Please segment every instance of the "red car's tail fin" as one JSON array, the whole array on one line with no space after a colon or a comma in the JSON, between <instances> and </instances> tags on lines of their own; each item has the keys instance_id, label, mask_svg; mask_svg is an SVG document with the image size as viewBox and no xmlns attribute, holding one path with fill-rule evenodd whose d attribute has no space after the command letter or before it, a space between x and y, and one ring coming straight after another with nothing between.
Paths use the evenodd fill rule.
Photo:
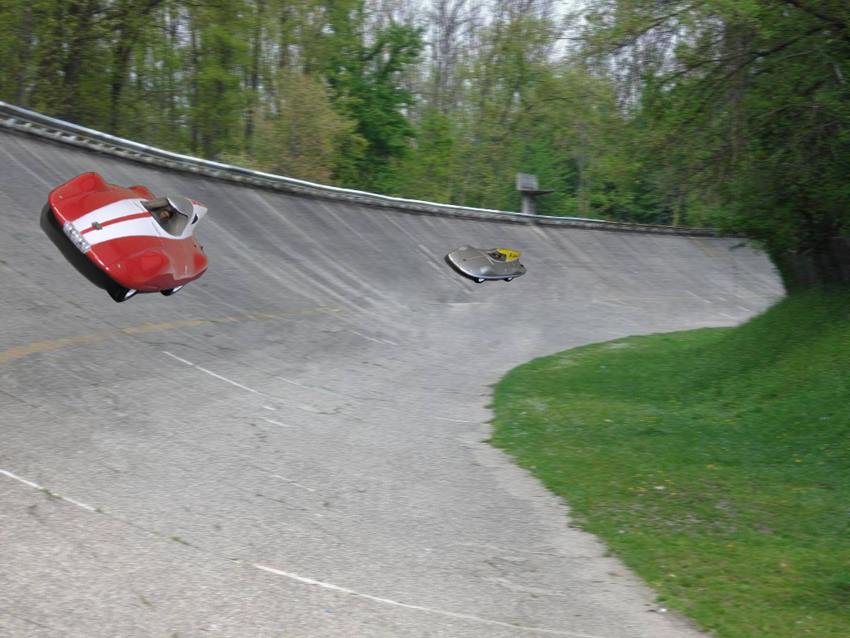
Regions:
<instances>
[{"instance_id":1,"label":"red car's tail fin","mask_svg":"<svg viewBox=\"0 0 850 638\"><path fill-rule=\"evenodd\" d=\"M99 174L91 172L82 174L76 177L55 189L50 194L50 199L66 200L84 193L94 192L104 190L110 190L115 188L105 182Z\"/></svg>"},{"instance_id":2,"label":"red car's tail fin","mask_svg":"<svg viewBox=\"0 0 850 638\"><path fill-rule=\"evenodd\" d=\"M48 201L61 225L68 221L74 221L83 215L118 200L127 198L129 190L106 183L102 177L96 173L90 172L78 176L53 190L49 195Z\"/></svg>"}]
</instances>

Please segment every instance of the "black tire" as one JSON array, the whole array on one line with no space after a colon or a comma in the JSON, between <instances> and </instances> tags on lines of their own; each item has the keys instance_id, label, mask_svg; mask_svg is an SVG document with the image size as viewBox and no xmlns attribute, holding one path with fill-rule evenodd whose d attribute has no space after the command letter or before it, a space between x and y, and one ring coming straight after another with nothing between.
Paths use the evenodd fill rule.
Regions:
<instances>
[{"instance_id":1,"label":"black tire","mask_svg":"<svg viewBox=\"0 0 850 638\"><path fill-rule=\"evenodd\" d=\"M504 280L507 282L509 282L513 280L515 278L513 277L509 277Z\"/></svg>"},{"instance_id":2,"label":"black tire","mask_svg":"<svg viewBox=\"0 0 850 638\"><path fill-rule=\"evenodd\" d=\"M138 291L133 289L119 288L115 288L108 291L113 300L118 303L122 303L130 299L138 293Z\"/></svg>"},{"instance_id":3,"label":"black tire","mask_svg":"<svg viewBox=\"0 0 850 638\"><path fill-rule=\"evenodd\" d=\"M181 285L171 289L160 291L162 295L167 297L173 295L184 287L184 285Z\"/></svg>"},{"instance_id":4,"label":"black tire","mask_svg":"<svg viewBox=\"0 0 850 638\"><path fill-rule=\"evenodd\" d=\"M477 278L473 281L475 281L475 283L480 284L484 282L486 280L483 278Z\"/></svg>"}]
</instances>

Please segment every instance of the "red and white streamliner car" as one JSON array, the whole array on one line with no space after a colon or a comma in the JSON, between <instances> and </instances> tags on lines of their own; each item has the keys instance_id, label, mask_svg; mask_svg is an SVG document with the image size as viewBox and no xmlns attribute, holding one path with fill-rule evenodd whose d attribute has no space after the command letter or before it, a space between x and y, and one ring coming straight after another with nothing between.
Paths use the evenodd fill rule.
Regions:
<instances>
[{"instance_id":1,"label":"red and white streamliner car","mask_svg":"<svg viewBox=\"0 0 850 638\"><path fill-rule=\"evenodd\" d=\"M138 293L160 292L167 297L202 275L208 267L208 259L193 236L194 228L208 210L202 204L181 196L157 198L143 185L124 188L106 183L97 173L86 173L76 177L51 192L41 215L41 227L72 265L91 282L107 291L116 302L123 302Z\"/></svg>"}]
</instances>

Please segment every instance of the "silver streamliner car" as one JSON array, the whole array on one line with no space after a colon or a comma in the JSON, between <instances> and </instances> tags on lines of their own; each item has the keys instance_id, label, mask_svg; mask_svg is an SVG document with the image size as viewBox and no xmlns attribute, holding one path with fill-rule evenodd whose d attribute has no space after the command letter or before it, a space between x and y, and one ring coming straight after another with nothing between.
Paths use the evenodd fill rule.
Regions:
<instances>
[{"instance_id":1,"label":"silver streamliner car","mask_svg":"<svg viewBox=\"0 0 850 638\"><path fill-rule=\"evenodd\" d=\"M526 268L519 262L520 252L499 248L481 249L466 245L448 254L445 259L454 268L463 275L468 277L477 283L482 283L487 280L502 280L509 281L526 273Z\"/></svg>"}]
</instances>

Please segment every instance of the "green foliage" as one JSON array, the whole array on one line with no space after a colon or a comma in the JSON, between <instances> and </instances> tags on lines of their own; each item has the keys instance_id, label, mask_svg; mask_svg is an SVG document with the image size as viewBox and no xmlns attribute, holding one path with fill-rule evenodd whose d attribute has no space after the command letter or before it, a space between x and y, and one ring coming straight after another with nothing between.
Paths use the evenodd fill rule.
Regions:
<instances>
[{"instance_id":1,"label":"green foliage","mask_svg":"<svg viewBox=\"0 0 850 638\"><path fill-rule=\"evenodd\" d=\"M134 14L123 26L123 31L137 43L128 49L131 55L124 64L123 56L127 54L127 48L118 47L114 52L111 84L113 109L111 128L116 134L139 138L148 143L175 151L189 151L192 133L185 125L188 120L189 103L185 96L186 85L185 80L191 57L180 45L182 35L179 21L180 7L177 2L166 0L161 11L147 18ZM126 76L132 68L135 79L131 84ZM156 21L154 29L148 24L152 19Z\"/></svg>"},{"instance_id":2,"label":"green foliage","mask_svg":"<svg viewBox=\"0 0 850 638\"><path fill-rule=\"evenodd\" d=\"M453 180L456 160L455 149L456 142L451 129L451 118L435 109L431 109L423 115L416 137L416 144L404 158L401 165L399 191L407 197L435 201L451 202Z\"/></svg>"},{"instance_id":3,"label":"green foliage","mask_svg":"<svg viewBox=\"0 0 850 638\"><path fill-rule=\"evenodd\" d=\"M32 3L22 0L15 0L0 4L0 24L5 25L0 37L0 59L5 61L0 67L0 100L11 102L22 101L24 97L22 84L26 82L26 75L28 71L26 59L29 53L30 33L32 29L33 11Z\"/></svg>"},{"instance_id":4,"label":"green foliage","mask_svg":"<svg viewBox=\"0 0 850 638\"><path fill-rule=\"evenodd\" d=\"M815 291L789 297L761 316L736 329L714 329L626 339L580 348L536 360L511 372L496 386L494 444L504 448L569 503L575 524L603 537L611 549L658 591L661 603L686 613L721 638L789 638L802 634L840 638L848 626L846 563L850 558L846 504L850 496L850 333L850 294Z\"/></svg>"},{"instance_id":5,"label":"green foliage","mask_svg":"<svg viewBox=\"0 0 850 638\"><path fill-rule=\"evenodd\" d=\"M558 192L539 200L543 214L619 217L652 216L652 200L634 197L627 183L629 160L620 149L626 122L616 108L611 85L555 50L561 27L536 4L500 3L485 21L467 19L468 32L454 31L453 56L433 94L425 89L436 60L422 55L426 33L414 24L394 22L386 7L371 0L231 0L192 3L176 0L13 0L0 6L0 15L9 28L0 39L0 90L5 99L80 123L176 151L235 161L320 181L412 197L506 209L519 209L520 199L514 188L515 172L538 173L542 185Z\"/></svg>"},{"instance_id":6,"label":"green foliage","mask_svg":"<svg viewBox=\"0 0 850 638\"><path fill-rule=\"evenodd\" d=\"M640 82L620 80L630 102L637 105L637 123L646 123L635 131L647 151L636 157L655 179L655 189L662 200L687 204L704 198L714 208L721 201L727 214L717 219L724 230L746 233L777 255L787 251L819 254L830 238L850 234L850 188L846 178L850 165L850 86L843 75L850 66L850 17L832 0L815 0L804 3L772 0L675 2L661 4L644 0L599 2L588 34L595 51L647 51L640 61L622 62Z\"/></svg>"},{"instance_id":7,"label":"green foliage","mask_svg":"<svg viewBox=\"0 0 850 638\"><path fill-rule=\"evenodd\" d=\"M190 95L189 116L195 136L192 143L193 152L200 152L207 157L215 157L222 151L237 148L236 137L245 103L241 74L245 72L248 62L247 38L239 31L246 24L239 20L239 6L220 6L216 4L195 9L193 31L191 35L190 63L193 67L193 89Z\"/></svg>"},{"instance_id":8,"label":"green foliage","mask_svg":"<svg viewBox=\"0 0 850 638\"><path fill-rule=\"evenodd\" d=\"M17 2L6 4L0 11L3 24L12 23L11 38L0 38L9 48L10 55L2 59L2 75L10 78L9 88L14 91L13 101L19 101L35 109L70 120L86 124L101 120L108 110L103 101L107 93L98 69L98 62L108 51L101 37L105 29L102 21L97 18L98 2L94 0L76 0L70 3L57 0L38 0L34 2Z\"/></svg>"},{"instance_id":9,"label":"green foliage","mask_svg":"<svg viewBox=\"0 0 850 638\"><path fill-rule=\"evenodd\" d=\"M589 7L581 46L564 47L567 26L540 0L499 0L480 13L477 5L456 5L468 13L436 14L434 23L399 22L400 6L375 0L31 0L9 0L0 6L0 97L43 112L170 149L213 158L244 158L245 163L362 189L489 208L518 209L521 201L514 187L516 172L534 173L554 193L538 199L540 213L655 223L720 226L726 231L745 233L776 256L788 251L818 255L830 237L850 235L850 83L850 19L835 0L656 1L650 0L595 0Z\"/></svg>"},{"instance_id":10,"label":"green foliage","mask_svg":"<svg viewBox=\"0 0 850 638\"><path fill-rule=\"evenodd\" d=\"M254 158L251 165L263 170L320 183L331 183L334 171L339 169L343 157L361 157L365 144L355 131L355 123L344 118L334 110L324 84L312 78L283 69L278 72L278 89L275 101L265 109L257 126L258 138L254 146Z\"/></svg>"},{"instance_id":11,"label":"green foliage","mask_svg":"<svg viewBox=\"0 0 850 638\"><path fill-rule=\"evenodd\" d=\"M414 131L402 110L413 104L412 94L401 85L401 75L406 66L415 62L422 48L421 30L392 22L377 33L375 42L368 46L348 22L336 54L329 59L326 73L339 113L356 123L357 132L366 143L366 149L362 154L355 146L345 146L346 150L357 154L347 156L336 176L341 184L358 188L391 193L397 191L397 162L405 157ZM362 7L358 7L356 14L362 16ZM346 171L341 170L343 165L348 167Z\"/></svg>"}]
</instances>

